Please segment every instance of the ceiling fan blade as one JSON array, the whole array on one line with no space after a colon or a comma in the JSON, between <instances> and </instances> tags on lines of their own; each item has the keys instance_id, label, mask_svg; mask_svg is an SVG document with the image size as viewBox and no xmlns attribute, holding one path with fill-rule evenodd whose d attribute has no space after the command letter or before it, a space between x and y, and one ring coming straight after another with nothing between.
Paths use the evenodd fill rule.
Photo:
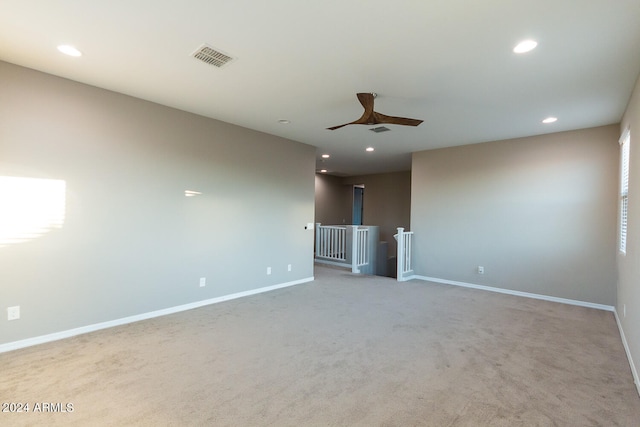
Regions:
<instances>
[{"instance_id":1,"label":"ceiling fan blade","mask_svg":"<svg viewBox=\"0 0 640 427\"><path fill-rule=\"evenodd\" d=\"M358 99L365 110L362 116L351 124L361 124L370 125L377 124L375 116L374 107L374 100L376 95L372 93L357 93Z\"/></svg>"},{"instance_id":2,"label":"ceiling fan blade","mask_svg":"<svg viewBox=\"0 0 640 427\"><path fill-rule=\"evenodd\" d=\"M421 124L423 120L409 118L389 116L379 113L373 112L376 119L376 124L393 124L409 126L417 126Z\"/></svg>"},{"instance_id":3,"label":"ceiling fan blade","mask_svg":"<svg viewBox=\"0 0 640 427\"><path fill-rule=\"evenodd\" d=\"M350 124L376 124L373 108L374 100L375 96L371 93L358 93L357 96L360 102L365 110L362 116L358 119L352 122L328 128L328 130L335 130Z\"/></svg>"},{"instance_id":4,"label":"ceiling fan blade","mask_svg":"<svg viewBox=\"0 0 640 427\"><path fill-rule=\"evenodd\" d=\"M375 97L373 93L357 93L357 97L360 102L364 108L366 113L362 116L371 114L373 111L374 105L374 101Z\"/></svg>"},{"instance_id":5,"label":"ceiling fan blade","mask_svg":"<svg viewBox=\"0 0 640 427\"><path fill-rule=\"evenodd\" d=\"M393 124L409 126L417 126L421 124L423 120L400 117L389 116L375 112L374 109L374 100L376 96L374 93L357 93L357 97L364 109L365 110L362 116L358 119L352 122L332 127L326 128L329 130L335 130L351 124L362 124L366 125L387 124Z\"/></svg>"},{"instance_id":6,"label":"ceiling fan blade","mask_svg":"<svg viewBox=\"0 0 640 427\"><path fill-rule=\"evenodd\" d=\"M368 119L363 115L362 117L354 121L344 124L327 128L329 130L335 130L351 124L369 124Z\"/></svg>"},{"instance_id":7,"label":"ceiling fan blade","mask_svg":"<svg viewBox=\"0 0 640 427\"><path fill-rule=\"evenodd\" d=\"M330 130L335 130L341 128L350 124L353 124L351 123L348 123L340 125L327 128L325 129Z\"/></svg>"}]
</instances>

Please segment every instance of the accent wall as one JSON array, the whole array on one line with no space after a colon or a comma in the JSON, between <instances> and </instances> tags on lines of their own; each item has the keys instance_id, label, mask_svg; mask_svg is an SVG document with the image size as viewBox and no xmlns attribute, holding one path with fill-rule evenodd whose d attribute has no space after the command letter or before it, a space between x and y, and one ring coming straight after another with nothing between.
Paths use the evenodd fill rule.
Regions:
<instances>
[{"instance_id":1,"label":"accent wall","mask_svg":"<svg viewBox=\"0 0 640 427\"><path fill-rule=\"evenodd\" d=\"M413 154L412 173L411 228L414 233L414 269L415 275L611 306L616 303L616 233L618 150L619 126L609 126L419 152ZM484 267L484 275L478 272L478 266Z\"/></svg>"},{"instance_id":2,"label":"accent wall","mask_svg":"<svg viewBox=\"0 0 640 427\"><path fill-rule=\"evenodd\" d=\"M314 147L13 65L0 61L0 211L4 212L0 237L0 345L197 302L274 286L313 280L313 231L304 229L314 218ZM20 320L7 321L7 307L20 306Z\"/></svg>"}]
</instances>

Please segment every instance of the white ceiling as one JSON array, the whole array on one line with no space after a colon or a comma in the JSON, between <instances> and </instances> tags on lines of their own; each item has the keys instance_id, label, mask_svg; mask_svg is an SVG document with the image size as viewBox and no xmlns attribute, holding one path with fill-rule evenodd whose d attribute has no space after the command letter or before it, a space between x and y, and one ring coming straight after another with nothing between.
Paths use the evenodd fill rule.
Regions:
<instances>
[{"instance_id":1,"label":"white ceiling","mask_svg":"<svg viewBox=\"0 0 640 427\"><path fill-rule=\"evenodd\" d=\"M64 0L0 0L0 60L2 60L316 146L319 166L339 175L353 175L410 169L410 152L436 148L619 123L640 69L640 0L315 0L122 0L100 1ZM373 126L353 125L332 132L324 128L356 120L364 112L356 97L356 92L376 92L375 110L388 115L425 119L419 127L388 126L392 131L376 134L367 130ZM204 42L238 59L220 69L201 63L190 55ZM537 50L518 56L511 51L517 42L529 37L539 41ZM58 53L56 45L73 43L84 55L76 59ZM559 119L555 124L543 125L540 121L551 114ZM320 154L329 153L331 158L321 164ZM279 118L292 121L287 125L278 124ZM367 146L375 147L375 153L365 153Z\"/></svg>"}]
</instances>

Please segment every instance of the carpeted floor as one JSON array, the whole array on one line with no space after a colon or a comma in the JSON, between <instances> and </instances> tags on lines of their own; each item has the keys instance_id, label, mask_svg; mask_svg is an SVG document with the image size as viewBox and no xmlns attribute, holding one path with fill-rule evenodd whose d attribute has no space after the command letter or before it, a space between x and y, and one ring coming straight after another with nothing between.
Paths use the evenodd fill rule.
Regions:
<instances>
[{"instance_id":1,"label":"carpeted floor","mask_svg":"<svg viewBox=\"0 0 640 427\"><path fill-rule=\"evenodd\" d=\"M316 266L317 281L12 352L0 354L0 401L30 403L30 413L0 413L0 425L158 426L640 426L640 402L612 313L572 306L426 282L399 283L389 278L356 276L342 270ZM72 403L73 412L51 413L33 411L35 403Z\"/></svg>"}]
</instances>

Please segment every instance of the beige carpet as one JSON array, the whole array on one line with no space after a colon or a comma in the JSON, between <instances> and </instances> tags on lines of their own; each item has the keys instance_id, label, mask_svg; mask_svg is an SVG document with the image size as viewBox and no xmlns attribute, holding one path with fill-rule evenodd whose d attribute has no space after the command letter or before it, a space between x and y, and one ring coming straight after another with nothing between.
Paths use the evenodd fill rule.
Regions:
<instances>
[{"instance_id":1,"label":"beige carpet","mask_svg":"<svg viewBox=\"0 0 640 427\"><path fill-rule=\"evenodd\" d=\"M398 283L389 278L355 276L338 269L317 266L314 282L4 354L0 354L0 398L2 402L55 403L73 403L73 413L0 413L0 425L159 426L580 426L640 426L640 402L612 313L536 300L424 282Z\"/></svg>"}]
</instances>

